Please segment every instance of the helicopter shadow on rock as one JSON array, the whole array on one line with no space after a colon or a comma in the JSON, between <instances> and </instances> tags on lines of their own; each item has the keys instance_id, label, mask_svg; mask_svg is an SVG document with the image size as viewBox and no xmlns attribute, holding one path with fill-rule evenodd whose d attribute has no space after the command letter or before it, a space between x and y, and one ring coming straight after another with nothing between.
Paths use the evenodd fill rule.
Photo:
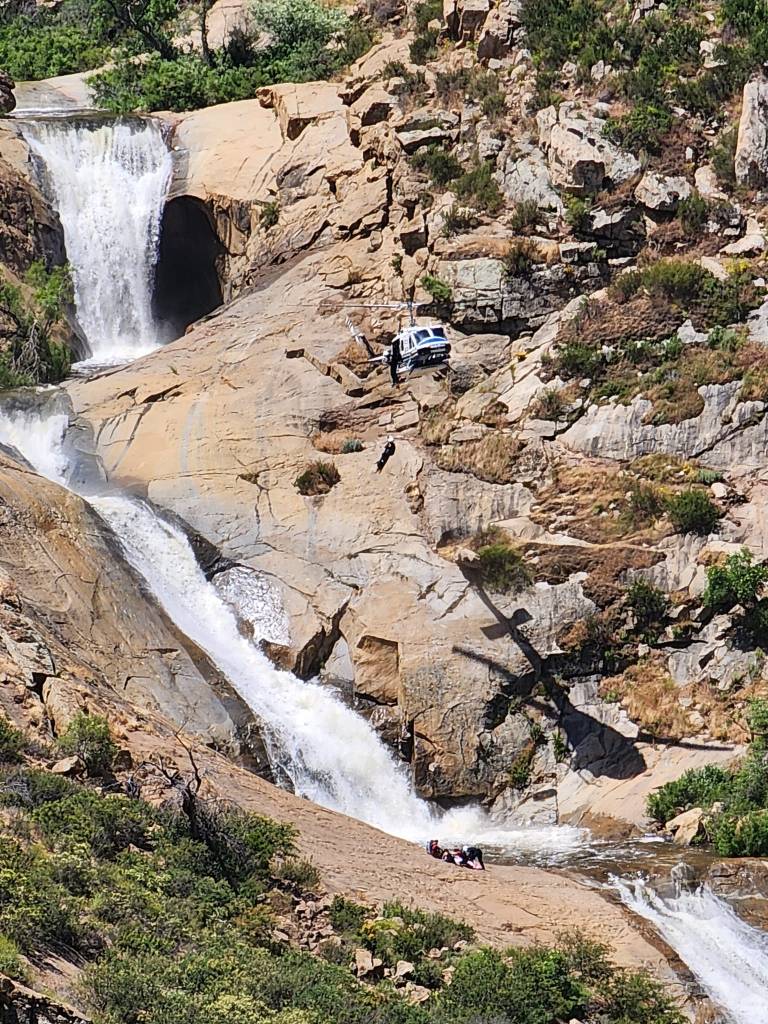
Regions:
<instances>
[{"instance_id":1,"label":"helicopter shadow on rock","mask_svg":"<svg viewBox=\"0 0 768 1024\"><path fill-rule=\"evenodd\" d=\"M570 764L573 771L587 770L594 778L606 777L618 780L631 779L643 773L647 767L646 760L633 739L574 706L565 690L556 684L547 664L520 628L533 617L524 609L517 609L512 616L506 616L492 601L472 571L462 566L462 571L497 622L482 630L487 639L496 640L507 634L518 647L531 666L532 671L523 675L512 673L502 662L461 645L454 646L454 652L475 661L485 664L503 680L503 691L506 696L551 715L551 707L534 696L534 690L541 684L547 697L558 710L559 725L565 735L572 754Z\"/></svg>"}]
</instances>

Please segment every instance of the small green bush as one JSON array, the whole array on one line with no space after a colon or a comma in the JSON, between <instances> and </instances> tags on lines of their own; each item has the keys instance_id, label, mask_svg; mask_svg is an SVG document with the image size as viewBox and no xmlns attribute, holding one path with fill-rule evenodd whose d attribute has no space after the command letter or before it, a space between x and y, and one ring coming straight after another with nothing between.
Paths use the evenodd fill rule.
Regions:
<instances>
[{"instance_id":1,"label":"small green bush","mask_svg":"<svg viewBox=\"0 0 768 1024\"><path fill-rule=\"evenodd\" d=\"M421 279L421 285L432 297L435 302L445 304L452 302L452 290L449 284L437 276L430 274L426 274Z\"/></svg>"},{"instance_id":2,"label":"small green bush","mask_svg":"<svg viewBox=\"0 0 768 1024\"><path fill-rule=\"evenodd\" d=\"M359 439L349 438L342 443L341 450L341 454L348 454L360 452L364 450L364 445Z\"/></svg>"},{"instance_id":3,"label":"small green bush","mask_svg":"<svg viewBox=\"0 0 768 1024\"><path fill-rule=\"evenodd\" d=\"M680 201L677 210L677 215L684 232L690 237L700 234L707 224L709 213L709 203L695 190L690 196Z\"/></svg>"},{"instance_id":4,"label":"small green bush","mask_svg":"<svg viewBox=\"0 0 768 1024\"><path fill-rule=\"evenodd\" d=\"M14 727L2 713L0 713L0 763L8 763L18 761L25 744L24 736L19 730Z\"/></svg>"},{"instance_id":5,"label":"small green bush","mask_svg":"<svg viewBox=\"0 0 768 1024\"><path fill-rule=\"evenodd\" d=\"M712 166L721 188L729 190L736 186L735 166L735 158L737 142L737 130L732 127L723 132L712 149L710 155Z\"/></svg>"},{"instance_id":6,"label":"small green bush","mask_svg":"<svg viewBox=\"0 0 768 1024\"><path fill-rule=\"evenodd\" d=\"M279 205L277 201L268 201L262 205L259 218L259 223L266 231L277 225L279 218Z\"/></svg>"},{"instance_id":7,"label":"small green bush","mask_svg":"<svg viewBox=\"0 0 768 1024\"><path fill-rule=\"evenodd\" d=\"M23 982L27 980L25 968L21 958L21 951L15 942L0 934L0 974L5 975Z\"/></svg>"},{"instance_id":8,"label":"small green bush","mask_svg":"<svg viewBox=\"0 0 768 1024\"><path fill-rule=\"evenodd\" d=\"M418 961L432 949L451 948L459 941L471 941L474 937L473 928L441 914L428 912L409 907L399 902L391 902L383 906L380 919L367 921L361 928L365 946L386 965L394 967L399 960Z\"/></svg>"},{"instance_id":9,"label":"small green bush","mask_svg":"<svg viewBox=\"0 0 768 1024\"><path fill-rule=\"evenodd\" d=\"M334 464L322 461L316 461L306 466L293 483L300 494L306 496L326 495L341 479L339 472Z\"/></svg>"},{"instance_id":10,"label":"small green bush","mask_svg":"<svg viewBox=\"0 0 768 1024\"><path fill-rule=\"evenodd\" d=\"M723 565L712 565L707 570L707 585L702 597L705 606L721 611L726 611L739 603L747 609L755 605L768 579L768 565L754 564L752 552L744 548L738 552L729 556Z\"/></svg>"},{"instance_id":11,"label":"small green bush","mask_svg":"<svg viewBox=\"0 0 768 1024\"><path fill-rule=\"evenodd\" d=\"M510 219L510 226L512 230L517 233L521 233L536 227L539 219L539 210L538 203L532 199L526 199L517 203Z\"/></svg>"},{"instance_id":12,"label":"small green bush","mask_svg":"<svg viewBox=\"0 0 768 1024\"><path fill-rule=\"evenodd\" d=\"M490 163L483 161L476 164L457 179L453 188L460 199L472 199L476 208L490 215L497 214L503 204L503 198L498 184L493 175L493 169Z\"/></svg>"},{"instance_id":13,"label":"small green bush","mask_svg":"<svg viewBox=\"0 0 768 1024\"><path fill-rule=\"evenodd\" d=\"M439 146L434 145L418 150L412 158L412 164L416 169L421 170L428 174L434 184L440 186L444 186L461 177L463 170L461 164L455 156Z\"/></svg>"},{"instance_id":14,"label":"small green bush","mask_svg":"<svg viewBox=\"0 0 768 1024\"><path fill-rule=\"evenodd\" d=\"M37 18L19 17L0 26L0 66L18 81L43 79L92 69L105 62L109 49L84 27L47 22Z\"/></svg>"},{"instance_id":15,"label":"small green bush","mask_svg":"<svg viewBox=\"0 0 768 1024\"><path fill-rule=\"evenodd\" d=\"M566 223L571 229L574 234L578 237L589 231L590 223L589 211L591 205L589 200L574 196L565 196L565 206L564 219Z\"/></svg>"},{"instance_id":16,"label":"small green bush","mask_svg":"<svg viewBox=\"0 0 768 1024\"><path fill-rule=\"evenodd\" d=\"M639 481L632 484L630 488L626 518L632 526L639 526L652 522L661 515L664 510L664 501L661 491L653 485Z\"/></svg>"},{"instance_id":17,"label":"small green bush","mask_svg":"<svg viewBox=\"0 0 768 1024\"><path fill-rule=\"evenodd\" d=\"M68 756L77 755L83 762L89 776L104 776L110 772L115 758L119 750L112 740L108 723L105 718L78 712L73 718L56 744L63 755Z\"/></svg>"},{"instance_id":18,"label":"small green bush","mask_svg":"<svg viewBox=\"0 0 768 1024\"><path fill-rule=\"evenodd\" d=\"M329 911L330 921L335 931L345 934L356 935L360 932L363 923L370 912L367 908L341 896L335 895Z\"/></svg>"},{"instance_id":19,"label":"small green bush","mask_svg":"<svg viewBox=\"0 0 768 1024\"><path fill-rule=\"evenodd\" d=\"M731 777L725 769L716 765L708 765L699 769L690 769L679 778L662 786L648 797L647 804L649 814L655 820L664 824L682 812L695 806L708 807L724 797Z\"/></svg>"},{"instance_id":20,"label":"small green bush","mask_svg":"<svg viewBox=\"0 0 768 1024\"><path fill-rule=\"evenodd\" d=\"M662 137L672 126L672 116L666 108L655 103L639 102L628 114L607 121L604 130L606 137L617 144L635 153L646 151L652 153L659 152Z\"/></svg>"},{"instance_id":21,"label":"small green bush","mask_svg":"<svg viewBox=\"0 0 768 1024\"><path fill-rule=\"evenodd\" d=\"M409 55L412 63L418 65L425 65L430 61L436 59L438 55L438 45L439 31L435 29L426 29L414 38L409 48Z\"/></svg>"},{"instance_id":22,"label":"small green bush","mask_svg":"<svg viewBox=\"0 0 768 1024\"><path fill-rule=\"evenodd\" d=\"M530 273L538 257L538 250L534 242L529 239L522 238L513 240L507 249L502 261L505 274L508 278L525 277Z\"/></svg>"},{"instance_id":23,"label":"small green bush","mask_svg":"<svg viewBox=\"0 0 768 1024\"><path fill-rule=\"evenodd\" d=\"M665 593L642 577L638 577L628 586L626 599L628 607L632 609L637 626L642 630L659 625L667 615L669 606L669 599Z\"/></svg>"},{"instance_id":24,"label":"small green bush","mask_svg":"<svg viewBox=\"0 0 768 1024\"><path fill-rule=\"evenodd\" d=\"M443 222L442 233L444 237L451 238L463 231L470 230L476 226L478 222L477 214L472 209L453 204L446 212L443 216Z\"/></svg>"},{"instance_id":25,"label":"small green bush","mask_svg":"<svg viewBox=\"0 0 768 1024\"><path fill-rule=\"evenodd\" d=\"M705 491L693 489L689 489L666 498L666 507L670 518L677 531L684 533L692 533L702 536L706 536L714 531L722 515L720 511Z\"/></svg>"},{"instance_id":26,"label":"small green bush","mask_svg":"<svg viewBox=\"0 0 768 1024\"><path fill-rule=\"evenodd\" d=\"M757 698L749 701L747 717L748 724L752 734L753 740L759 738L763 739L768 736L768 701L764 698Z\"/></svg>"},{"instance_id":27,"label":"small green bush","mask_svg":"<svg viewBox=\"0 0 768 1024\"><path fill-rule=\"evenodd\" d=\"M512 787L518 790L522 790L526 788L530 781L533 760L536 748L532 745L527 747L516 756L512 762L508 774L509 782Z\"/></svg>"},{"instance_id":28,"label":"small green bush","mask_svg":"<svg viewBox=\"0 0 768 1024\"><path fill-rule=\"evenodd\" d=\"M508 543L498 542L479 548L477 563L485 586L492 591L505 594L518 592L530 584L532 575L521 554Z\"/></svg>"},{"instance_id":29,"label":"small green bush","mask_svg":"<svg viewBox=\"0 0 768 1024\"><path fill-rule=\"evenodd\" d=\"M275 877L284 882L290 883L305 892L316 890L320 883L320 872L310 859L290 857L283 861L275 871Z\"/></svg>"}]
</instances>

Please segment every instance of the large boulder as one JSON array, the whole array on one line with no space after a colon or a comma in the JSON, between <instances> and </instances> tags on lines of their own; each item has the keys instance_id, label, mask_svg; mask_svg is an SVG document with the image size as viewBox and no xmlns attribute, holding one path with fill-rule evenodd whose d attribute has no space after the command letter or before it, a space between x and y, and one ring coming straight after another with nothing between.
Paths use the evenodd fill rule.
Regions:
<instances>
[{"instance_id":1,"label":"large boulder","mask_svg":"<svg viewBox=\"0 0 768 1024\"><path fill-rule=\"evenodd\" d=\"M502 59L508 55L516 29L520 27L520 13L521 3L517 0L503 0L488 14L478 39L477 54L479 60Z\"/></svg>"},{"instance_id":2,"label":"large boulder","mask_svg":"<svg viewBox=\"0 0 768 1024\"><path fill-rule=\"evenodd\" d=\"M500 157L498 164L497 180L508 199L515 203L519 203L525 200L534 200L540 209L561 210L562 201L553 186L549 168L541 149L534 147L509 143Z\"/></svg>"},{"instance_id":3,"label":"large boulder","mask_svg":"<svg viewBox=\"0 0 768 1024\"><path fill-rule=\"evenodd\" d=\"M678 176L665 176L646 171L635 189L635 198L650 211L658 213L666 213L673 212L680 201L689 198L692 193L692 187L684 177Z\"/></svg>"},{"instance_id":4,"label":"large boulder","mask_svg":"<svg viewBox=\"0 0 768 1024\"><path fill-rule=\"evenodd\" d=\"M752 78L744 87L742 111L739 126L735 159L735 170L737 182L748 187L761 187L768 183L768 81L762 74Z\"/></svg>"},{"instance_id":5,"label":"large boulder","mask_svg":"<svg viewBox=\"0 0 768 1024\"><path fill-rule=\"evenodd\" d=\"M574 194L594 194L609 185L618 185L638 175L641 165L635 156L622 150L604 136L605 121L581 111L572 104L564 103L558 108L550 107L538 113L539 143L547 156L553 184Z\"/></svg>"},{"instance_id":6,"label":"large boulder","mask_svg":"<svg viewBox=\"0 0 768 1024\"><path fill-rule=\"evenodd\" d=\"M14 95L15 81L5 72L0 70L0 114L7 114L14 110L16 106L16 99Z\"/></svg>"}]
</instances>

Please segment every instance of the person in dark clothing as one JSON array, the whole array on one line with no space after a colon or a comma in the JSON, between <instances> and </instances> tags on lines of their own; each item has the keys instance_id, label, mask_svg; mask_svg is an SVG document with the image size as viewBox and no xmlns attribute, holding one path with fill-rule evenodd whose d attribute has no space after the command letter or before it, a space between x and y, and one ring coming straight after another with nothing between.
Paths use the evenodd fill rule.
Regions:
<instances>
[{"instance_id":1,"label":"person in dark clothing","mask_svg":"<svg viewBox=\"0 0 768 1024\"><path fill-rule=\"evenodd\" d=\"M438 840L434 839L429 841L427 847L427 851L430 856L438 859L442 859L443 851L439 844Z\"/></svg>"},{"instance_id":2,"label":"person in dark clothing","mask_svg":"<svg viewBox=\"0 0 768 1024\"><path fill-rule=\"evenodd\" d=\"M393 386L397 386L399 384L398 373L398 366L401 354L399 337L397 335L393 342L391 349L389 362L391 378Z\"/></svg>"},{"instance_id":3,"label":"person in dark clothing","mask_svg":"<svg viewBox=\"0 0 768 1024\"><path fill-rule=\"evenodd\" d=\"M376 471L381 472L390 458L394 455L396 446L393 437L390 435L387 440L387 442L377 463Z\"/></svg>"},{"instance_id":4,"label":"person in dark clothing","mask_svg":"<svg viewBox=\"0 0 768 1024\"><path fill-rule=\"evenodd\" d=\"M483 854L481 849L473 846L466 846L462 848L465 856L465 866L477 870L485 870L483 859Z\"/></svg>"}]
</instances>

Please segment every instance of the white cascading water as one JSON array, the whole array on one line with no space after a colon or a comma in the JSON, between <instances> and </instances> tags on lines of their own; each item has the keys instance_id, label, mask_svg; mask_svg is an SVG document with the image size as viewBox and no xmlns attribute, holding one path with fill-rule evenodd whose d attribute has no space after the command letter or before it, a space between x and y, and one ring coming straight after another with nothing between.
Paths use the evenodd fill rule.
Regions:
<instances>
[{"instance_id":1,"label":"white cascading water","mask_svg":"<svg viewBox=\"0 0 768 1024\"><path fill-rule=\"evenodd\" d=\"M661 896L640 879L630 881L618 879L615 883L623 901L630 909L652 923L661 935L693 972L711 999L724 1010L728 1024L768 1024L768 934L753 927L739 917L728 904L704 886L669 899Z\"/></svg>"},{"instance_id":2,"label":"white cascading water","mask_svg":"<svg viewBox=\"0 0 768 1024\"><path fill-rule=\"evenodd\" d=\"M171 174L171 156L158 124L153 120L95 123L51 119L27 122L23 127L28 143L45 168L46 183L62 223L68 260L72 271L77 316L92 353L86 364L105 365L127 362L156 349L162 341L152 314L152 292L164 201Z\"/></svg>"},{"instance_id":3,"label":"white cascading water","mask_svg":"<svg viewBox=\"0 0 768 1024\"><path fill-rule=\"evenodd\" d=\"M405 775L369 724L338 698L333 690L277 670L255 644L241 635L234 612L204 575L183 530L161 518L149 505L117 494L87 498L117 536L129 561L146 582L151 592L180 630L203 650L261 721L272 764L289 779L295 792L321 805L374 825L393 835L417 841L439 835L442 840L481 842L514 851L561 857L582 842L582 830L567 827L499 828L477 806L453 810L440 815L414 794ZM40 473L67 487L67 461L61 446L68 422L64 414L35 419L35 415L0 412L0 441L14 446Z\"/></svg>"}]
</instances>

